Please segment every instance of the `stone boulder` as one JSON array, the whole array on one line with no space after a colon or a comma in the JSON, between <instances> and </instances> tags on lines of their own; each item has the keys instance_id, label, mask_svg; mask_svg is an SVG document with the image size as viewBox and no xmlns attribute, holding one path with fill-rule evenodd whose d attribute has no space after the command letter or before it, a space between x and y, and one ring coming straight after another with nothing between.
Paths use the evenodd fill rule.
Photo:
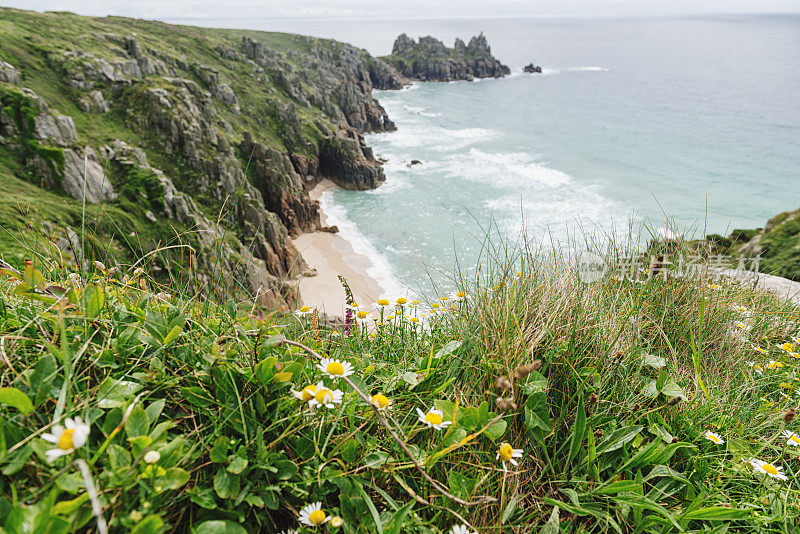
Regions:
<instances>
[{"instance_id":1,"label":"stone boulder","mask_svg":"<svg viewBox=\"0 0 800 534\"><path fill-rule=\"evenodd\" d=\"M104 97L102 92L98 90L92 90L86 95L80 98L78 104L81 109L85 112L105 113L110 110L110 103Z\"/></svg>"},{"instance_id":2,"label":"stone boulder","mask_svg":"<svg viewBox=\"0 0 800 534\"><path fill-rule=\"evenodd\" d=\"M54 113L45 112L38 115L34 118L34 135L41 140L60 147L68 146L76 142L77 138L77 134L73 119L69 116Z\"/></svg>"},{"instance_id":3,"label":"stone boulder","mask_svg":"<svg viewBox=\"0 0 800 534\"><path fill-rule=\"evenodd\" d=\"M19 72L14 66L7 62L0 60L0 82L10 83L15 84L19 84Z\"/></svg>"},{"instance_id":4,"label":"stone boulder","mask_svg":"<svg viewBox=\"0 0 800 534\"><path fill-rule=\"evenodd\" d=\"M77 200L82 200L85 192L86 201L91 203L110 202L116 200L117 196L111 184L105 175L103 168L95 151L87 146L82 152L71 149L64 149L64 170L61 185L64 192Z\"/></svg>"}]
</instances>

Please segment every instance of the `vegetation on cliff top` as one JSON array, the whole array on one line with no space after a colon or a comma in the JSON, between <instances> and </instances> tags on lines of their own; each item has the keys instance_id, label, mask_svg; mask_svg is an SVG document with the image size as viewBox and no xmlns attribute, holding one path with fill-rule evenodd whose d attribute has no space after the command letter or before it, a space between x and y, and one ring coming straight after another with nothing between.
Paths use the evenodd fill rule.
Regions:
<instances>
[{"instance_id":1,"label":"vegetation on cliff top","mask_svg":"<svg viewBox=\"0 0 800 534\"><path fill-rule=\"evenodd\" d=\"M467 523L466 532L610 532L793 531L800 517L797 393L800 340L800 309L733 283L657 277L636 281L607 277L587 285L558 260L500 250L482 280L463 281L463 293L420 303L392 299L378 302L380 321L353 321L338 331L321 324L310 309L285 317L236 298L219 303L184 296L178 286L161 286L140 269L123 273L96 263L90 271L77 270L67 261L42 258L19 272L3 268L0 292L0 523L5 532L98 530L103 522L113 532L404 532L437 533Z\"/></svg>"}]
</instances>

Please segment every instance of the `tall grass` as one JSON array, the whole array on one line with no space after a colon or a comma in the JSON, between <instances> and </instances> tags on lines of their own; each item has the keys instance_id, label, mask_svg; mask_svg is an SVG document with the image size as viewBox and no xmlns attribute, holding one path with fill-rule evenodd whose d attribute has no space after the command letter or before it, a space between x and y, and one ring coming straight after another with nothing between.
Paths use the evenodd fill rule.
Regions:
<instances>
[{"instance_id":1,"label":"tall grass","mask_svg":"<svg viewBox=\"0 0 800 534\"><path fill-rule=\"evenodd\" d=\"M23 271L4 269L0 286L0 525L9 532L95 530L100 522L76 460L90 465L99 510L110 531L276 532L289 528L351 532L444 532L463 523L480 532L563 532L793 531L798 517L798 448L788 445L782 431L796 429L797 378L800 320L798 307L736 283L704 277L643 276L639 281L619 279L612 273L585 284L571 259L531 247L496 243L470 280L453 273L467 300L432 293L429 303L405 303L393 320L356 325L347 336L310 316L276 313L234 293L222 300L200 298L188 284L160 285L141 271L81 270L56 260L38 260ZM44 452L54 446L41 439L66 417L78 416L91 425L87 444L49 464ZM343 394L342 402L314 409L291 393L318 382ZM316 354L352 363L351 385L322 375ZM314 529L297 523L302 507L318 502L332 521ZM369 396L382 392L393 402L385 418L397 440L353 387ZM420 423L416 410L440 409L449 427L439 431ZM752 471L751 457L782 467L786 482ZM518 466L495 459L503 441L524 450ZM613 263L627 252L608 250L603 255ZM706 430L721 435L722 445L705 438ZM406 318L426 314L424 328Z\"/></svg>"}]
</instances>

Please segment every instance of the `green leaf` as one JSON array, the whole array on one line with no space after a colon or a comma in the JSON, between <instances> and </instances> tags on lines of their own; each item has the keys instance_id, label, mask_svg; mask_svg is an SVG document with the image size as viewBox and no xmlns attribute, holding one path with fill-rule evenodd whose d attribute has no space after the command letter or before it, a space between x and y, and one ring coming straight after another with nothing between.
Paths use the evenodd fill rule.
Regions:
<instances>
[{"instance_id":1,"label":"green leaf","mask_svg":"<svg viewBox=\"0 0 800 534\"><path fill-rule=\"evenodd\" d=\"M388 462L389 458L389 454L384 451L374 451L365 456L363 461L365 466L375 469L382 466Z\"/></svg>"},{"instance_id":2,"label":"green leaf","mask_svg":"<svg viewBox=\"0 0 800 534\"><path fill-rule=\"evenodd\" d=\"M92 282L85 287L82 298L86 311L86 316L89 318L94 318L98 316L105 305L105 298L103 290L101 286Z\"/></svg>"},{"instance_id":3,"label":"green leaf","mask_svg":"<svg viewBox=\"0 0 800 534\"><path fill-rule=\"evenodd\" d=\"M177 467L173 467L167 470L166 474L160 477L156 478L154 485L159 486L164 490L168 489L173 490L180 488L188 482L190 478L189 473L183 469Z\"/></svg>"},{"instance_id":4,"label":"green leaf","mask_svg":"<svg viewBox=\"0 0 800 534\"><path fill-rule=\"evenodd\" d=\"M420 380L418 373L409 371L402 374L402 375L399 377L409 385L409 389L412 390L419 384Z\"/></svg>"},{"instance_id":5,"label":"green leaf","mask_svg":"<svg viewBox=\"0 0 800 534\"><path fill-rule=\"evenodd\" d=\"M239 474L246 468L248 464L248 460L237 455L229 464L226 469L230 473L235 474Z\"/></svg>"},{"instance_id":6,"label":"green leaf","mask_svg":"<svg viewBox=\"0 0 800 534\"><path fill-rule=\"evenodd\" d=\"M51 514L68 515L74 512L82 505L90 499L88 493L84 493L73 499L56 503L51 509Z\"/></svg>"},{"instance_id":7,"label":"green leaf","mask_svg":"<svg viewBox=\"0 0 800 534\"><path fill-rule=\"evenodd\" d=\"M665 358L658 356L647 354L643 359L643 363L655 369L661 369L665 367L667 363Z\"/></svg>"},{"instance_id":8,"label":"green leaf","mask_svg":"<svg viewBox=\"0 0 800 534\"><path fill-rule=\"evenodd\" d=\"M214 403L214 399L204 390L198 386L182 387L181 392L183 396L187 401L195 406L202 408L206 408Z\"/></svg>"},{"instance_id":9,"label":"green leaf","mask_svg":"<svg viewBox=\"0 0 800 534\"><path fill-rule=\"evenodd\" d=\"M238 476L229 474L226 470L219 470L214 478L214 488L218 496L223 499L235 499L239 492L240 488Z\"/></svg>"},{"instance_id":10,"label":"green leaf","mask_svg":"<svg viewBox=\"0 0 800 534\"><path fill-rule=\"evenodd\" d=\"M160 530L164 526L164 522L159 515L154 514L144 518L131 530L131 534L151 534Z\"/></svg>"},{"instance_id":11,"label":"green leaf","mask_svg":"<svg viewBox=\"0 0 800 534\"><path fill-rule=\"evenodd\" d=\"M276 382L286 382L292 379L294 373L290 372L279 372L274 374L273 380Z\"/></svg>"},{"instance_id":12,"label":"green leaf","mask_svg":"<svg viewBox=\"0 0 800 534\"><path fill-rule=\"evenodd\" d=\"M601 443L597 445L596 452L598 456L602 454L614 451L619 449L631 441L642 431L644 427L639 425L636 425L615 430Z\"/></svg>"},{"instance_id":13,"label":"green leaf","mask_svg":"<svg viewBox=\"0 0 800 534\"><path fill-rule=\"evenodd\" d=\"M586 431L586 415L584 406L583 395L581 394L578 399L578 403L575 422L573 426L567 463L571 463L576 457L584 440Z\"/></svg>"},{"instance_id":14,"label":"green leaf","mask_svg":"<svg viewBox=\"0 0 800 534\"><path fill-rule=\"evenodd\" d=\"M97 407L105 409L121 407L125 405L125 401L131 397L143 387L136 382L113 379L109 377L98 387L97 402Z\"/></svg>"},{"instance_id":15,"label":"green leaf","mask_svg":"<svg viewBox=\"0 0 800 534\"><path fill-rule=\"evenodd\" d=\"M55 483L58 488L71 494L75 494L84 489L84 482L82 476L77 473L63 473L55 479Z\"/></svg>"},{"instance_id":16,"label":"green leaf","mask_svg":"<svg viewBox=\"0 0 800 534\"><path fill-rule=\"evenodd\" d=\"M214 496L214 492L209 488L205 487L195 486L195 487L187 491L192 502L206 509L213 510L217 508L218 506Z\"/></svg>"},{"instance_id":17,"label":"green leaf","mask_svg":"<svg viewBox=\"0 0 800 534\"><path fill-rule=\"evenodd\" d=\"M736 509L719 506L711 506L688 512L680 518L684 520L692 520L725 521L740 520L751 516L751 510L743 509Z\"/></svg>"},{"instance_id":18,"label":"green leaf","mask_svg":"<svg viewBox=\"0 0 800 534\"><path fill-rule=\"evenodd\" d=\"M507 422L502 419L497 421L488 427L484 433L488 437L493 441L497 441L499 439L503 436L505 432L507 427Z\"/></svg>"},{"instance_id":19,"label":"green leaf","mask_svg":"<svg viewBox=\"0 0 800 534\"><path fill-rule=\"evenodd\" d=\"M463 343L461 341L451 340L435 354L435 358L441 358L449 355L453 353L461 347Z\"/></svg>"},{"instance_id":20,"label":"green leaf","mask_svg":"<svg viewBox=\"0 0 800 534\"><path fill-rule=\"evenodd\" d=\"M163 341L163 346L166 347L170 345L182 332L183 330L181 326L174 326L165 337Z\"/></svg>"},{"instance_id":21,"label":"green leaf","mask_svg":"<svg viewBox=\"0 0 800 534\"><path fill-rule=\"evenodd\" d=\"M405 525L405 518L411 511L416 501L411 501L396 511L388 520L384 529L384 534L400 534Z\"/></svg>"},{"instance_id":22,"label":"green leaf","mask_svg":"<svg viewBox=\"0 0 800 534\"><path fill-rule=\"evenodd\" d=\"M125 424L125 430L128 438L134 438L148 434L149 424L149 419L144 409L143 409L137 404L131 412Z\"/></svg>"},{"instance_id":23,"label":"green leaf","mask_svg":"<svg viewBox=\"0 0 800 534\"><path fill-rule=\"evenodd\" d=\"M505 524L511 517L516 510L518 504L522 497L522 494L516 493L512 497L508 503L501 516L501 524Z\"/></svg>"},{"instance_id":24,"label":"green leaf","mask_svg":"<svg viewBox=\"0 0 800 534\"><path fill-rule=\"evenodd\" d=\"M26 394L16 388L10 387L0 388L0 404L5 404L13 407L20 411L25 416L33 410L33 404Z\"/></svg>"},{"instance_id":25,"label":"green leaf","mask_svg":"<svg viewBox=\"0 0 800 534\"><path fill-rule=\"evenodd\" d=\"M277 334L270 337L263 343L262 347L266 349L271 349L279 347L286 338L283 334Z\"/></svg>"},{"instance_id":26,"label":"green leaf","mask_svg":"<svg viewBox=\"0 0 800 534\"><path fill-rule=\"evenodd\" d=\"M643 494L643 488L641 484L631 480L622 480L605 485L596 489L593 493L599 495L615 494L625 492L635 493L641 495Z\"/></svg>"},{"instance_id":27,"label":"green leaf","mask_svg":"<svg viewBox=\"0 0 800 534\"><path fill-rule=\"evenodd\" d=\"M560 530L559 508L555 505L551 513L550 517L543 527L540 529L539 534L559 534Z\"/></svg>"}]
</instances>

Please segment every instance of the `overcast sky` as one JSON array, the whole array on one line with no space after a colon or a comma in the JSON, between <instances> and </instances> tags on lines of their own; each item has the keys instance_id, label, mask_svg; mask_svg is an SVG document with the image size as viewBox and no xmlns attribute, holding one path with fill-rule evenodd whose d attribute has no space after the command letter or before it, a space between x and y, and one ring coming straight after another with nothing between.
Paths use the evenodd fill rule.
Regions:
<instances>
[{"instance_id":1,"label":"overcast sky","mask_svg":"<svg viewBox=\"0 0 800 534\"><path fill-rule=\"evenodd\" d=\"M183 19L225 20L284 17L341 17L346 18L489 17L550 16L621 16L704 14L721 13L775 13L800 12L800 1L794 0L471 0L194 0L0 0L0 5L37 10L66 10L87 15L116 15L177 21Z\"/></svg>"}]
</instances>

